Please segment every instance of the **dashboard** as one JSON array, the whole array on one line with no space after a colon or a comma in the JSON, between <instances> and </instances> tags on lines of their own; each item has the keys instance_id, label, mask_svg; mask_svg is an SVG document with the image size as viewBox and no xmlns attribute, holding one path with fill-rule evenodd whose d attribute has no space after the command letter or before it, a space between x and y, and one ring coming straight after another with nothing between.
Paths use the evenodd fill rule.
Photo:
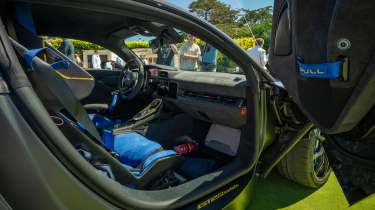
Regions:
<instances>
[{"instance_id":1,"label":"dashboard","mask_svg":"<svg viewBox=\"0 0 375 210\"><path fill-rule=\"evenodd\" d=\"M157 86L159 94L162 95L164 100L172 103L186 113L197 119L212 123L219 124L235 128L241 128L246 122L246 115L247 111L246 104L246 96L247 86L246 79L244 75L213 72L200 72L178 71L173 68L156 65L152 65L147 67L148 79L149 84Z\"/></svg>"}]
</instances>

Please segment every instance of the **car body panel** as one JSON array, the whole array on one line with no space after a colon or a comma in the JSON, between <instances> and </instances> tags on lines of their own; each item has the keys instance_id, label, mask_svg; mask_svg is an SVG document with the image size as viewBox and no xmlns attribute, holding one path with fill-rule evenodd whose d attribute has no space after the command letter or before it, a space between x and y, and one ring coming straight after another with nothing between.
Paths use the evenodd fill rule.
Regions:
<instances>
[{"instance_id":1,"label":"car body panel","mask_svg":"<svg viewBox=\"0 0 375 210\"><path fill-rule=\"evenodd\" d=\"M371 53L375 45L370 41L375 33L375 27L371 22L375 17L373 11L375 7L372 1L362 1L360 5L352 7L355 1L311 1L284 0L275 2L271 47L270 52L270 67L275 76L282 81L289 93L307 116L326 133L340 133L351 130L366 114L374 104L375 100L369 100L375 91L373 64L374 59ZM334 79L305 78L299 74L298 62L309 64L322 64L336 61L342 61L342 77ZM348 72L344 79L345 67ZM343 48L338 45L348 45ZM289 43L287 45L281 43Z\"/></svg>"},{"instance_id":2,"label":"car body panel","mask_svg":"<svg viewBox=\"0 0 375 210\"><path fill-rule=\"evenodd\" d=\"M337 176L350 203L354 203L375 192L373 185L375 177L373 165L375 159L370 151L374 150L374 116L375 73L374 69L375 59L373 52L375 48L373 40L375 34L374 13L375 5L373 1L367 0L359 2L353 0L345 1L317 0L311 1L282 0L275 1L269 63L272 73L282 81L289 94L307 117L325 133L330 134L326 141L325 146L331 165ZM319 64L325 66L328 62L341 62L340 71L340 77L331 79L306 77L303 73L316 74L318 73L311 64ZM299 67L299 63L308 64L307 68Z\"/></svg>"}]
</instances>

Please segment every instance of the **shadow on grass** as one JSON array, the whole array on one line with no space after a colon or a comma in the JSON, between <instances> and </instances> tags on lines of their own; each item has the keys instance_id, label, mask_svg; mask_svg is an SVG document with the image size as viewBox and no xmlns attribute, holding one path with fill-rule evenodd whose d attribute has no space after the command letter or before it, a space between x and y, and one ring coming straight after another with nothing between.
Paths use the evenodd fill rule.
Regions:
<instances>
[{"instance_id":1,"label":"shadow on grass","mask_svg":"<svg viewBox=\"0 0 375 210\"><path fill-rule=\"evenodd\" d=\"M293 204L303 199L313 193L316 190L314 189L307 188L297 184L282 177L275 172L272 172L267 179L257 178L253 191L253 193L250 204L247 210L271 210L284 208Z\"/></svg>"}]
</instances>

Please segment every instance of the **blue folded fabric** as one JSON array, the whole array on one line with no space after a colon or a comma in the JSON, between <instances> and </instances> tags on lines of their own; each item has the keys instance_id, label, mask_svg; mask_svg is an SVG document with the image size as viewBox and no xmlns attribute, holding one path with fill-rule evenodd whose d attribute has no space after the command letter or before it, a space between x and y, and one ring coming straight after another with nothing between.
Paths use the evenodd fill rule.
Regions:
<instances>
[{"instance_id":1,"label":"blue folded fabric","mask_svg":"<svg viewBox=\"0 0 375 210\"><path fill-rule=\"evenodd\" d=\"M144 161L150 156L158 150L162 149L161 145L153 141L149 140L145 137L139 134L134 132L121 134L117 135L112 135L111 131L105 130L103 133L103 143L110 149L115 152L119 155L119 159L122 163L132 167L136 167Z\"/></svg>"}]
</instances>

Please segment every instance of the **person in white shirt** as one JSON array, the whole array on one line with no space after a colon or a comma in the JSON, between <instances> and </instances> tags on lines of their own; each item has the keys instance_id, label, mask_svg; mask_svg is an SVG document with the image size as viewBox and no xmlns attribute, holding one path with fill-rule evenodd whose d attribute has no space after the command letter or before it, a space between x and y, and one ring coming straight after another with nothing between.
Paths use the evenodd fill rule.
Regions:
<instances>
[{"instance_id":1,"label":"person in white shirt","mask_svg":"<svg viewBox=\"0 0 375 210\"><path fill-rule=\"evenodd\" d=\"M252 48L248 49L248 52L251 58L260 66L264 69L266 70L267 58L266 52L263 48L264 43L264 39L262 38L257 38L256 41L256 45Z\"/></svg>"},{"instance_id":2,"label":"person in white shirt","mask_svg":"<svg viewBox=\"0 0 375 210\"><path fill-rule=\"evenodd\" d=\"M198 60L200 59L201 53L200 47L196 44L194 43L195 39L194 35L188 34L187 37L187 42L183 45L181 47L179 51L180 57L180 68L181 70L190 71L197 71L198 69Z\"/></svg>"},{"instance_id":3,"label":"person in white shirt","mask_svg":"<svg viewBox=\"0 0 375 210\"><path fill-rule=\"evenodd\" d=\"M113 70L112 62L109 60L105 62L105 69L109 70Z\"/></svg>"},{"instance_id":4,"label":"person in white shirt","mask_svg":"<svg viewBox=\"0 0 375 210\"><path fill-rule=\"evenodd\" d=\"M92 63L93 69L101 69L101 60L99 55L97 51L98 50L95 50L93 55L92 56Z\"/></svg>"}]
</instances>

